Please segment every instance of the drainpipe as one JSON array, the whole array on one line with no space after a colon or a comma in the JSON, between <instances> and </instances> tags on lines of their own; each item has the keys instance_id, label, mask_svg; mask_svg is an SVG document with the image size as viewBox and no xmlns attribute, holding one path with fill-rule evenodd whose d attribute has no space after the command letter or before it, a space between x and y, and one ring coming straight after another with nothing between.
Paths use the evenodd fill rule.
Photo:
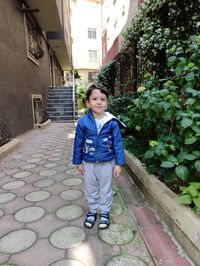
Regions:
<instances>
[{"instance_id":1,"label":"drainpipe","mask_svg":"<svg viewBox=\"0 0 200 266\"><path fill-rule=\"evenodd\" d=\"M74 72L73 70L72 78L72 82L73 94L73 99L72 97L73 103L73 119L75 119L75 83Z\"/></svg>"}]
</instances>

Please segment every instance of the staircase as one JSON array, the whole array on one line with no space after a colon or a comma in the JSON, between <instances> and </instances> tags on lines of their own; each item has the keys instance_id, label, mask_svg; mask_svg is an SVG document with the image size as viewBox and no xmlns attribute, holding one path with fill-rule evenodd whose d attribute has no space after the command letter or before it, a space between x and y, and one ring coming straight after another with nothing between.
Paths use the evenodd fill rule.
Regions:
<instances>
[{"instance_id":1,"label":"staircase","mask_svg":"<svg viewBox=\"0 0 200 266\"><path fill-rule=\"evenodd\" d=\"M46 107L46 112L51 120L57 122L67 122L71 121L76 120L78 115L77 108L77 101L75 96L74 104L73 101L73 88L71 87L50 87L49 90L47 102Z\"/></svg>"}]
</instances>

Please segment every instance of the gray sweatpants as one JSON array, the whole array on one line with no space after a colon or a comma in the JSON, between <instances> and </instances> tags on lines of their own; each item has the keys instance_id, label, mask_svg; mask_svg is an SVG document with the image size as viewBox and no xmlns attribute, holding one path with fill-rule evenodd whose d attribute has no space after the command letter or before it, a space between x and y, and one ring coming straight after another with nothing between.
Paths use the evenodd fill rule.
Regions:
<instances>
[{"instance_id":1,"label":"gray sweatpants","mask_svg":"<svg viewBox=\"0 0 200 266\"><path fill-rule=\"evenodd\" d=\"M84 162L84 168L85 172L84 177L84 193L89 205L89 208L91 212L96 212L98 208L102 212L108 212L110 211L113 198L112 181L113 167L113 163L111 160L110 162L96 163L92 163Z\"/></svg>"}]
</instances>

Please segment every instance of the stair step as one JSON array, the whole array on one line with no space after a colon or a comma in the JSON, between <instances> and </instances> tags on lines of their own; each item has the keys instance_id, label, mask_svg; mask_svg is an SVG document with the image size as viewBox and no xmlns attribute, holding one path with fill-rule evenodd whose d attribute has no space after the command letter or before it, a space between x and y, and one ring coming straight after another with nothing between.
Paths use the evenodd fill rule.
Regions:
<instances>
[{"instance_id":1,"label":"stair step","mask_svg":"<svg viewBox=\"0 0 200 266\"><path fill-rule=\"evenodd\" d=\"M70 87L51 87L49 90L46 106L46 111L49 117L52 121L73 121L78 118L77 105L77 98L75 94L75 102L73 102L73 89ZM73 111L73 107L75 107L75 112Z\"/></svg>"},{"instance_id":2,"label":"stair step","mask_svg":"<svg viewBox=\"0 0 200 266\"><path fill-rule=\"evenodd\" d=\"M60 99L48 99L48 103L65 103L67 105L71 103L73 103L73 101L72 100Z\"/></svg>"}]
</instances>

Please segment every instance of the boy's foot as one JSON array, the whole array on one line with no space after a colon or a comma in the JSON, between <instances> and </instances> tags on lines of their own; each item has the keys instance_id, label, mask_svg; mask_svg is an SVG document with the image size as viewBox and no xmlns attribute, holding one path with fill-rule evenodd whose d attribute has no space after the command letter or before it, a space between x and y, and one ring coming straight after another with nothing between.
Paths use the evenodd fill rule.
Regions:
<instances>
[{"instance_id":1,"label":"boy's foot","mask_svg":"<svg viewBox=\"0 0 200 266\"><path fill-rule=\"evenodd\" d=\"M102 230L103 230L108 228L110 224L110 216L109 212L102 212L100 215L99 229Z\"/></svg>"},{"instance_id":2,"label":"boy's foot","mask_svg":"<svg viewBox=\"0 0 200 266\"><path fill-rule=\"evenodd\" d=\"M94 225L96 221L97 217L97 213L88 212L85 219L84 224L85 227L89 229L91 229Z\"/></svg>"}]
</instances>

